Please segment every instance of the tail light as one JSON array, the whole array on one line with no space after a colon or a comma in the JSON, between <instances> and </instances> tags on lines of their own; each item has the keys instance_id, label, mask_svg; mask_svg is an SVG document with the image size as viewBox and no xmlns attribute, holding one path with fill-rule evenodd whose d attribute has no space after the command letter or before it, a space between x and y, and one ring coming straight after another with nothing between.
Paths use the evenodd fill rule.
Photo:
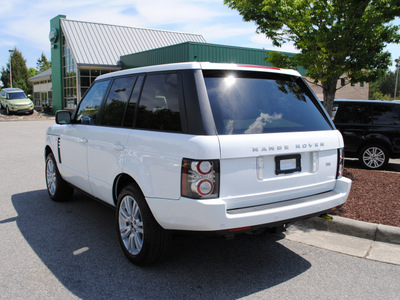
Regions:
<instances>
[{"instance_id":1,"label":"tail light","mask_svg":"<svg viewBox=\"0 0 400 300\"><path fill-rule=\"evenodd\" d=\"M343 176L344 166L344 157L343 153L344 153L342 148L341 148L339 149L338 150L338 158L337 171L336 178L341 178L339 177Z\"/></svg>"},{"instance_id":2,"label":"tail light","mask_svg":"<svg viewBox=\"0 0 400 300\"><path fill-rule=\"evenodd\" d=\"M219 160L201 160L183 159L182 163L181 186L181 195L185 197L197 199L208 198L219 198L219 178L220 174L219 169Z\"/></svg>"}]
</instances>

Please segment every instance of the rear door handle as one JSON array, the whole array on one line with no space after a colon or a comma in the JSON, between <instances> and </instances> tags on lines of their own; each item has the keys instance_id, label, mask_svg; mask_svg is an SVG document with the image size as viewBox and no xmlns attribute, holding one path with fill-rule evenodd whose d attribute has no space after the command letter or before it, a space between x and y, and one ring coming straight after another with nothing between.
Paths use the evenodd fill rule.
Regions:
<instances>
[{"instance_id":1,"label":"rear door handle","mask_svg":"<svg viewBox=\"0 0 400 300\"><path fill-rule=\"evenodd\" d=\"M119 151L123 151L124 150L124 146L120 144L113 144L113 149Z\"/></svg>"},{"instance_id":2,"label":"rear door handle","mask_svg":"<svg viewBox=\"0 0 400 300\"><path fill-rule=\"evenodd\" d=\"M88 140L84 138L80 138L77 140L81 143L85 144L89 141Z\"/></svg>"}]
</instances>

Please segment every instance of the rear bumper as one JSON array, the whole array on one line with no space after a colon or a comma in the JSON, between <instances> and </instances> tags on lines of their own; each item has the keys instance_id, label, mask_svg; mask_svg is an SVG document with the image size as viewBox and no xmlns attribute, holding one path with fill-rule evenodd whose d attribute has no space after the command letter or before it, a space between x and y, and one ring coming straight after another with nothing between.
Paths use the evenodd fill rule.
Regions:
<instances>
[{"instance_id":1,"label":"rear bumper","mask_svg":"<svg viewBox=\"0 0 400 300\"><path fill-rule=\"evenodd\" d=\"M345 203L349 193L351 185L351 180L347 178L343 177L338 179L333 190L323 193L310 196L269 204L251 207L227 210L226 205L223 199L201 200L195 200L186 198L182 198L178 200L168 200L156 198L148 198L146 199L154 216L160 225L164 228L170 230L207 231L217 231L250 226L256 226L268 224L274 224L293 221L308 217L319 212L325 212L330 210Z\"/></svg>"}]
</instances>

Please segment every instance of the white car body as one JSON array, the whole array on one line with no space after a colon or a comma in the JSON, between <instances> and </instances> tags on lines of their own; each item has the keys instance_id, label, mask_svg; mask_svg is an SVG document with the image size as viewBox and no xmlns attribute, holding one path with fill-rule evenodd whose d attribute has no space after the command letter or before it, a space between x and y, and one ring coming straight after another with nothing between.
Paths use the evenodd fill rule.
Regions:
<instances>
[{"instance_id":1,"label":"white car body","mask_svg":"<svg viewBox=\"0 0 400 300\"><path fill-rule=\"evenodd\" d=\"M344 147L342 136L330 122L329 117L323 115L322 109L318 107L327 125L324 130L239 134L192 134L185 132L171 132L75 123L53 125L47 130L46 155L53 153L61 177L69 184L112 206L116 205L121 183L131 179L142 193L156 221L164 230L213 231L235 231L239 228L263 226L272 227L327 212L344 204L349 193L351 181L340 174L340 149ZM296 71L225 64L197 63L183 63L134 69L107 74L99 78L94 82L138 74L146 75L161 72L219 70L289 75L295 78L302 78ZM183 162L185 158L219 162L219 180L205 185L205 189L219 185L216 197L207 196L194 199L183 195L186 184L183 178ZM200 109L207 109L207 104ZM200 87L205 85L200 81Z\"/></svg>"}]
</instances>

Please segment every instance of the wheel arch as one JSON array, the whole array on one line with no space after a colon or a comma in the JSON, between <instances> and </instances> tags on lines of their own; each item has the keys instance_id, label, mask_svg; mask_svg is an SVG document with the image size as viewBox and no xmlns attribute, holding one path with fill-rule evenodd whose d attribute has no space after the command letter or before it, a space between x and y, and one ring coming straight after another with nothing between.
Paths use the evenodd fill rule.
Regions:
<instances>
[{"instance_id":1,"label":"wheel arch","mask_svg":"<svg viewBox=\"0 0 400 300\"><path fill-rule=\"evenodd\" d=\"M144 195L142 190L136 180L132 178L129 174L123 173L122 173L118 175L114 181L113 188L113 201L115 206L117 205L117 201L119 193L121 192L123 188L129 184L133 185Z\"/></svg>"},{"instance_id":2,"label":"wheel arch","mask_svg":"<svg viewBox=\"0 0 400 300\"><path fill-rule=\"evenodd\" d=\"M50 146L48 145L46 145L44 152L44 153L45 160L50 153L53 154L54 157L54 154Z\"/></svg>"},{"instance_id":3,"label":"wheel arch","mask_svg":"<svg viewBox=\"0 0 400 300\"><path fill-rule=\"evenodd\" d=\"M369 146L378 145L384 147L388 152L390 157L392 153L392 145L390 139L384 136L373 136L371 137L365 139L365 140L360 146L357 151L358 155L359 155L361 150L365 147Z\"/></svg>"}]
</instances>

